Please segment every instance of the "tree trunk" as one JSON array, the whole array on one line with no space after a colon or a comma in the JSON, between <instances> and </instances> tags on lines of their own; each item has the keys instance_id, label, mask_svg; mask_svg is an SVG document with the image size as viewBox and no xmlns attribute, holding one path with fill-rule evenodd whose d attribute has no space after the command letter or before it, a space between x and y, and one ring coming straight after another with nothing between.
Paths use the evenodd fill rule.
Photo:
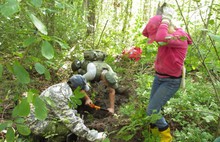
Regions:
<instances>
[{"instance_id":1,"label":"tree trunk","mask_svg":"<svg viewBox=\"0 0 220 142\"><path fill-rule=\"evenodd\" d=\"M95 11L96 5L96 1L85 0L84 2L85 2L87 7L88 15L87 17L89 26L87 28L87 36L91 35L93 33L94 35L95 27L95 19L96 21L95 15L96 17L95 13L96 15Z\"/></svg>"}]
</instances>

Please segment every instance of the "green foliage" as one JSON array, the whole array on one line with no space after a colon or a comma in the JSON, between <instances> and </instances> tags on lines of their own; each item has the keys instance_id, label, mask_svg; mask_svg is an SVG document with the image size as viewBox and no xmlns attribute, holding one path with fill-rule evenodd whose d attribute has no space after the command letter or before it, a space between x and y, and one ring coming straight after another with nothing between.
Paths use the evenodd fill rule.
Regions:
<instances>
[{"instance_id":1,"label":"green foliage","mask_svg":"<svg viewBox=\"0 0 220 142\"><path fill-rule=\"evenodd\" d=\"M42 34L47 35L48 33L46 27L35 15L31 14L29 14L29 16L31 20L35 26Z\"/></svg>"},{"instance_id":2,"label":"green foliage","mask_svg":"<svg viewBox=\"0 0 220 142\"><path fill-rule=\"evenodd\" d=\"M13 128L11 127L7 129L7 131L6 138L7 142L14 142L15 138L15 132Z\"/></svg>"},{"instance_id":3,"label":"green foliage","mask_svg":"<svg viewBox=\"0 0 220 142\"><path fill-rule=\"evenodd\" d=\"M0 124L0 131L1 131L7 128L8 127L12 127L13 123L10 119L9 121L6 121Z\"/></svg>"},{"instance_id":4,"label":"green foliage","mask_svg":"<svg viewBox=\"0 0 220 142\"><path fill-rule=\"evenodd\" d=\"M30 0L31 4L37 8L40 8L42 4L42 0L31 0L31 2Z\"/></svg>"},{"instance_id":5,"label":"green foliage","mask_svg":"<svg viewBox=\"0 0 220 142\"><path fill-rule=\"evenodd\" d=\"M13 69L14 73L16 76L19 82L22 83L26 84L30 82L30 78L29 74L25 69L20 63L16 61L13 65Z\"/></svg>"},{"instance_id":6,"label":"green foliage","mask_svg":"<svg viewBox=\"0 0 220 142\"><path fill-rule=\"evenodd\" d=\"M37 119L41 120L45 120L47 116L47 112L48 114L47 109L45 102L39 97L38 96L34 96L33 100L33 104L35 109L35 115Z\"/></svg>"},{"instance_id":7,"label":"green foliage","mask_svg":"<svg viewBox=\"0 0 220 142\"><path fill-rule=\"evenodd\" d=\"M17 0L7 0L5 4L2 5L1 10L2 15L6 16L4 17L9 17L16 13L20 10L19 4Z\"/></svg>"},{"instance_id":8,"label":"green foliage","mask_svg":"<svg viewBox=\"0 0 220 142\"><path fill-rule=\"evenodd\" d=\"M28 102L27 103L27 99L22 99L20 103L15 107L13 111L14 113L13 112L14 116L14 117L19 116L27 116L30 112L30 106Z\"/></svg>"},{"instance_id":9,"label":"green foliage","mask_svg":"<svg viewBox=\"0 0 220 142\"><path fill-rule=\"evenodd\" d=\"M3 65L1 63L0 65L0 80L2 77L3 69Z\"/></svg>"},{"instance_id":10,"label":"green foliage","mask_svg":"<svg viewBox=\"0 0 220 142\"><path fill-rule=\"evenodd\" d=\"M184 127L182 131L178 131L178 129L175 133L176 138L175 141L185 141L200 142L204 142L211 141L213 140L213 136L209 133L204 131L197 127L192 125L186 125L188 126Z\"/></svg>"},{"instance_id":11,"label":"green foliage","mask_svg":"<svg viewBox=\"0 0 220 142\"><path fill-rule=\"evenodd\" d=\"M218 124L218 120L219 114L216 112L219 112L218 101L213 99L214 92L212 90L211 84L207 83L208 82L201 84L203 83L198 82L192 83L194 81L190 79L186 79L186 87L187 93L183 90L178 91L178 92L174 98L170 100L167 106L165 107L164 112L168 115L169 115L172 121L177 124L180 128L184 129L176 130L175 135L176 141L182 140L189 141L212 141L213 139L212 129Z\"/></svg>"},{"instance_id":12,"label":"green foliage","mask_svg":"<svg viewBox=\"0 0 220 142\"><path fill-rule=\"evenodd\" d=\"M111 142L109 138L107 138L102 141L104 142Z\"/></svg>"},{"instance_id":13,"label":"green foliage","mask_svg":"<svg viewBox=\"0 0 220 142\"><path fill-rule=\"evenodd\" d=\"M17 124L16 126L19 133L25 136L29 135L31 132L28 126L27 126L23 124Z\"/></svg>"},{"instance_id":14,"label":"green foliage","mask_svg":"<svg viewBox=\"0 0 220 142\"><path fill-rule=\"evenodd\" d=\"M220 36L219 35L211 34L213 33L208 33L208 34L211 38L217 42L220 42Z\"/></svg>"},{"instance_id":15,"label":"green foliage","mask_svg":"<svg viewBox=\"0 0 220 142\"><path fill-rule=\"evenodd\" d=\"M94 32L88 35L87 31L90 23L88 15L91 10L86 7L84 1L62 1L58 0L54 1L30 0L4 0L0 6L1 20L0 33L0 81L5 83L0 83L1 103L4 104L13 97L12 101L17 101L20 103L13 109L13 116L11 121L4 121L0 126L0 130L8 129L7 137L7 141L14 141L17 129L21 135L28 135L29 131L23 123L23 116L26 116L29 111L29 104L33 103L36 108L36 114L40 119L44 120L47 114L46 107L43 101L38 97L34 91L28 91L28 95L27 100L21 98L20 94L31 88L35 87L40 90L44 88L48 83L48 79L52 83L60 81L57 77L57 72L61 76L69 76L58 70L67 61L71 61L72 56L80 56L85 49L90 49L99 48L109 54L107 61L115 71L124 74L131 74L139 85L132 86L136 92L133 97L135 104L129 104L121 108L121 113L131 118L133 123L120 131L119 136L125 136L126 140L131 139L137 133L144 137L148 141L147 137L146 125L155 118L146 118L145 110L148 102L150 89L153 77L152 73L144 74L145 68L149 69L152 65L156 56L157 50L157 44L146 44L146 38L141 35L142 28L146 23L147 18L151 17L155 10L155 6L158 1L154 1L150 5L141 1L139 7L135 4L132 6L130 1L118 1L115 6L115 1L96 1L91 4L97 4ZM197 141L212 141L214 132L218 121L219 107L218 94L214 94L209 75L204 67L205 64L213 76L214 84L219 91L219 74L220 70L219 51L220 42L219 37L219 5L210 1L195 0L190 2L188 1L183 1L184 6L177 10L179 19L185 18L186 22L183 26L187 26L194 41L194 45L190 46L185 63L189 78L194 78L195 80L187 80L187 88L185 92L181 90L176 95L168 104L165 108L165 114L171 117L169 121L173 121L181 128L176 128L179 132L175 133L176 140ZM137 63L131 61L126 63L119 67L115 67L115 55L120 55L123 49L132 46L141 47L143 51L141 60ZM77 92L75 97L71 99L70 107L75 107L81 104L81 94ZM108 23L102 35L101 33L107 20ZM48 97L46 102L55 105ZM127 9L127 4L133 7L131 10ZM179 13L180 11L184 13L184 18ZM203 138L197 137L200 132ZM0 113L4 107L0 105ZM191 18L195 13L197 18ZM97 46L99 39L101 39L98 48ZM138 121L138 119L145 121L145 123ZM204 6L208 9L203 11ZM128 67L134 70L127 70ZM123 75L122 79L127 76ZM128 10L128 13L123 11Z\"/></svg>"},{"instance_id":16,"label":"green foliage","mask_svg":"<svg viewBox=\"0 0 220 142\"><path fill-rule=\"evenodd\" d=\"M148 141L153 139L152 135L149 133L148 128L150 123L155 123L155 121L161 118L161 115L159 114L154 114L150 116L147 116L146 111L146 104L148 103L149 95L146 90L149 90L151 85L152 79L153 78L145 75L147 74L140 74L136 75L136 83L137 81L139 87L136 89L137 95L130 98L132 101L129 103L120 108L120 112L130 118L130 123L127 125L121 128L119 132L117 134L117 138L122 139L126 141L130 141L135 135L139 134L140 130L142 133L142 135L141 135L145 141Z\"/></svg>"},{"instance_id":17,"label":"green foliage","mask_svg":"<svg viewBox=\"0 0 220 142\"><path fill-rule=\"evenodd\" d=\"M73 93L75 94L71 96L70 99L69 103L67 104L71 107L69 108L77 108L78 105L82 105L82 103L81 99L86 96L84 94L83 92L82 94L80 87L77 87L77 89L75 89Z\"/></svg>"},{"instance_id":18,"label":"green foliage","mask_svg":"<svg viewBox=\"0 0 220 142\"><path fill-rule=\"evenodd\" d=\"M12 120L6 121L0 124L0 131L5 130L7 131L6 138L7 141L14 141L16 132L17 132L22 135L27 136L31 133L31 131L27 125L25 123L25 118L30 112L30 103L33 103L33 107L35 108L35 114L36 118L40 120L44 120L47 116L47 110L46 105L42 99L37 95L36 96L37 91L35 90L29 90L27 93L27 97L20 100L18 105L14 107L12 114Z\"/></svg>"},{"instance_id":19,"label":"green foliage","mask_svg":"<svg viewBox=\"0 0 220 142\"><path fill-rule=\"evenodd\" d=\"M45 72L45 68L42 64L38 63L35 63L35 67L36 71L40 74L44 74Z\"/></svg>"},{"instance_id":20,"label":"green foliage","mask_svg":"<svg viewBox=\"0 0 220 142\"><path fill-rule=\"evenodd\" d=\"M48 59L52 59L54 56L54 50L52 46L49 42L45 41L42 43L41 50L41 52L44 57Z\"/></svg>"}]
</instances>

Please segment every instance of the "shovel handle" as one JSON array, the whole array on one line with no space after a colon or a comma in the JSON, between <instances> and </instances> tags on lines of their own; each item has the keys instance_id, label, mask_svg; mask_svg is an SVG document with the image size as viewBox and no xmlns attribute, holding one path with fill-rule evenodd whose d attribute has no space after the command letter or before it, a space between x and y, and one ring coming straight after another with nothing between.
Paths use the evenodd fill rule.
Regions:
<instances>
[{"instance_id":1,"label":"shovel handle","mask_svg":"<svg viewBox=\"0 0 220 142\"><path fill-rule=\"evenodd\" d=\"M100 110L102 108L99 106L94 105L96 104L90 104L89 106L92 108L97 109L95 110Z\"/></svg>"}]
</instances>

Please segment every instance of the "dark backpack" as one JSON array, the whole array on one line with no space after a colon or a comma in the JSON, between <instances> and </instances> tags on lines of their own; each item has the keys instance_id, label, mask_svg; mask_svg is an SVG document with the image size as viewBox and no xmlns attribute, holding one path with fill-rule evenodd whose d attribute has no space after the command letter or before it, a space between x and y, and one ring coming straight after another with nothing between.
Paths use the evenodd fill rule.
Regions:
<instances>
[{"instance_id":1,"label":"dark backpack","mask_svg":"<svg viewBox=\"0 0 220 142\"><path fill-rule=\"evenodd\" d=\"M84 60L82 61L80 61L77 59L73 61L71 67L73 72L77 71L77 73L81 74L81 75L85 73L86 73L86 68L88 64L89 63L95 61L104 61L106 57L106 53L102 52L104 51L96 50L87 50L83 52L84 56Z\"/></svg>"},{"instance_id":2,"label":"dark backpack","mask_svg":"<svg viewBox=\"0 0 220 142\"><path fill-rule=\"evenodd\" d=\"M106 55L103 51L95 50L87 50L85 51L84 52L84 59L88 61L104 61L106 56Z\"/></svg>"}]
</instances>

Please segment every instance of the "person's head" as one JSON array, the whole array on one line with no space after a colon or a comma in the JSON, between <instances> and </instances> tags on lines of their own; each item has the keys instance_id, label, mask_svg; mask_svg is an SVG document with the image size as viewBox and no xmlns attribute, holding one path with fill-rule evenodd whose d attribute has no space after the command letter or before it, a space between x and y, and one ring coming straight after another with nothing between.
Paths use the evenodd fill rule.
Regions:
<instances>
[{"instance_id":1,"label":"person's head","mask_svg":"<svg viewBox=\"0 0 220 142\"><path fill-rule=\"evenodd\" d=\"M80 69L81 65L81 61L77 59L74 59L74 60L71 65L72 71L74 72Z\"/></svg>"},{"instance_id":2,"label":"person's head","mask_svg":"<svg viewBox=\"0 0 220 142\"><path fill-rule=\"evenodd\" d=\"M157 15L155 16L154 16L151 18L150 19L146 26L146 30L145 32L147 33L145 33L148 38L149 38L148 43L153 43L155 39L156 34L159 26L162 20L162 16L161 15Z\"/></svg>"},{"instance_id":3,"label":"person's head","mask_svg":"<svg viewBox=\"0 0 220 142\"><path fill-rule=\"evenodd\" d=\"M117 89L118 87L118 78L116 74L116 73L106 70L103 70L101 76L101 80L103 80L105 84L106 85L112 88Z\"/></svg>"},{"instance_id":4,"label":"person's head","mask_svg":"<svg viewBox=\"0 0 220 142\"><path fill-rule=\"evenodd\" d=\"M89 90L89 86L87 85L86 80L82 75L74 75L68 80L67 84L72 88L70 89L74 90L78 87L82 88L80 89L83 90L88 91Z\"/></svg>"}]
</instances>

